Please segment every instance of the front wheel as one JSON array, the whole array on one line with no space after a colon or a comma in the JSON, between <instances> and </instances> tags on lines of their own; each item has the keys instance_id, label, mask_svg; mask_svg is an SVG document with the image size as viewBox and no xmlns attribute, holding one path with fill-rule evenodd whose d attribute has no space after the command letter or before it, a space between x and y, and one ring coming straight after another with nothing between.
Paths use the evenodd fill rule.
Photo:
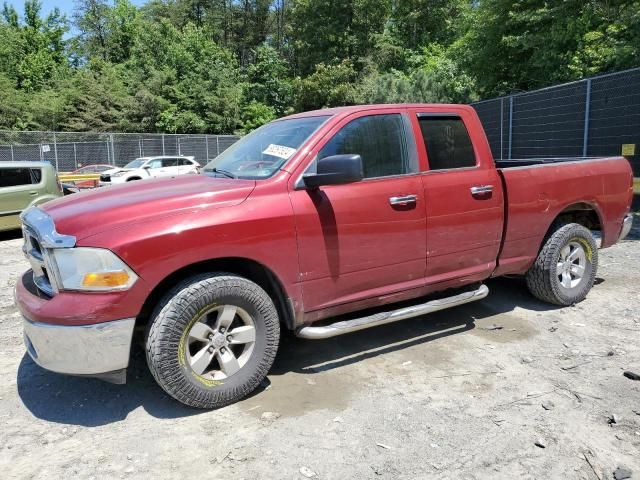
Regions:
<instances>
[{"instance_id":1,"label":"front wheel","mask_svg":"<svg viewBox=\"0 0 640 480\"><path fill-rule=\"evenodd\" d=\"M581 225L572 223L560 227L548 237L535 262L526 274L527 285L531 293L539 299L557 305L566 306L574 304L583 300L593 286L597 269L598 257L597 245L590 231Z\"/></svg>"},{"instance_id":2,"label":"front wheel","mask_svg":"<svg viewBox=\"0 0 640 480\"><path fill-rule=\"evenodd\" d=\"M153 315L147 330L146 347L147 362L152 374L160 386L170 395L186 405L201 408L218 408L240 400L255 389L266 376L274 360L279 340L279 322L275 306L265 291L256 284L244 278L232 275L207 274L189 279L175 287L160 303Z\"/></svg>"}]
</instances>

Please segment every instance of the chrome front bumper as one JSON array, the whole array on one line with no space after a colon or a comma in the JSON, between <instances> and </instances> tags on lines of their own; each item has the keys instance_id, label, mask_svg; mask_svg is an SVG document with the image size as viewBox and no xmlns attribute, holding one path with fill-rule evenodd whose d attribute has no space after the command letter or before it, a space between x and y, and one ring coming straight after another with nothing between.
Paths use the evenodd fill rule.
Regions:
<instances>
[{"instance_id":1,"label":"chrome front bumper","mask_svg":"<svg viewBox=\"0 0 640 480\"><path fill-rule=\"evenodd\" d=\"M618 241L620 241L624 239L629 233L632 227L633 219L633 213L629 213L624 217L621 230Z\"/></svg>"},{"instance_id":2,"label":"chrome front bumper","mask_svg":"<svg viewBox=\"0 0 640 480\"><path fill-rule=\"evenodd\" d=\"M23 317L24 339L27 350L34 362L46 369L54 372L67 374L98 377L114 383L124 383L129 362L131 344L135 322L134 318L120 320L91 325L73 326L54 325L30 321Z\"/></svg>"}]
</instances>

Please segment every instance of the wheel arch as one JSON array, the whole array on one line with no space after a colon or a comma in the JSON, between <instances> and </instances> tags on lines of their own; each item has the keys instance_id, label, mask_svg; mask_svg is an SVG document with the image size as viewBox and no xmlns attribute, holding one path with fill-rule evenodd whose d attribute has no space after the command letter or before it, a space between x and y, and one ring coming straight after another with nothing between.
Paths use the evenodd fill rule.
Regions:
<instances>
[{"instance_id":1,"label":"wheel arch","mask_svg":"<svg viewBox=\"0 0 640 480\"><path fill-rule=\"evenodd\" d=\"M539 251L547 239L557 227L558 224L576 223L581 225L590 230L600 231L604 241L603 219L602 214L597 205L587 201L579 201L571 204L563 208L553 219L546 230L544 238L540 246Z\"/></svg>"},{"instance_id":2,"label":"wheel arch","mask_svg":"<svg viewBox=\"0 0 640 480\"><path fill-rule=\"evenodd\" d=\"M287 296L286 291L281 281L273 271L261 263L247 258L237 257L224 257L197 262L183 267L171 273L158 283L147 297L136 319L136 327L145 326L148 322L155 306L172 286L185 279L198 274L212 272L223 272L237 275L252 281L264 289L274 302L281 322L285 324L287 328L293 329L295 325L295 315Z\"/></svg>"}]
</instances>

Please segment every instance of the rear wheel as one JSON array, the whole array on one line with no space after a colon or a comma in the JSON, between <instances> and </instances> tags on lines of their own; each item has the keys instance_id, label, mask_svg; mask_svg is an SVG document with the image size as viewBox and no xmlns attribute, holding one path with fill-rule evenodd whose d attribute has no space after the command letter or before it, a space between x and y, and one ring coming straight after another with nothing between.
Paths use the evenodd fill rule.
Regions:
<instances>
[{"instance_id":1,"label":"rear wheel","mask_svg":"<svg viewBox=\"0 0 640 480\"><path fill-rule=\"evenodd\" d=\"M547 239L535 262L526 274L527 285L531 293L539 299L556 305L567 306L582 301L593 286L597 269L598 255L597 245L590 231L581 225L572 223L557 228Z\"/></svg>"},{"instance_id":2,"label":"rear wheel","mask_svg":"<svg viewBox=\"0 0 640 480\"><path fill-rule=\"evenodd\" d=\"M238 276L208 274L187 280L168 293L156 310L148 328L146 343L147 363L158 384L170 395L184 404L201 408L216 408L238 401L256 388L265 377L273 362L277 350L279 338L279 322L274 304L265 291L253 282Z\"/></svg>"}]
</instances>

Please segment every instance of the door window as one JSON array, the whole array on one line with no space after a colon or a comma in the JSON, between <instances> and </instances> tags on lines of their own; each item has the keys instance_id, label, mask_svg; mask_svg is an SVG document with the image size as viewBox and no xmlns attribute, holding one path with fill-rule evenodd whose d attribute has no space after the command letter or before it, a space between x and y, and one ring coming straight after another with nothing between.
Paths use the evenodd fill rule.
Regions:
<instances>
[{"instance_id":1,"label":"door window","mask_svg":"<svg viewBox=\"0 0 640 480\"><path fill-rule=\"evenodd\" d=\"M163 168L170 167L174 167L178 165L178 159L176 158L164 158L160 161L162 162L162 166Z\"/></svg>"},{"instance_id":2,"label":"door window","mask_svg":"<svg viewBox=\"0 0 640 480\"><path fill-rule=\"evenodd\" d=\"M0 187L9 187L27 185L36 184L40 182L42 174L40 169L36 168L32 169L28 168L0 168Z\"/></svg>"},{"instance_id":3,"label":"door window","mask_svg":"<svg viewBox=\"0 0 640 480\"><path fill-rule=\"evenodd\" d=\"M362 159L365 178L381 177L418 172L417 157L409 151L405 123L401 114L383 114L365 116L353 120L336 133L332 139L322 148L317 157L319 159L333 155L346 154L359 154Z\"/></svg>"},{"instance_id":4,"label":"door window","mask_svg":"<svg viewBox=\"0 0 640 480\"><path fill-rule=\"evenodd\" d=\"M152 169L162 168L163 166L163 162L161 159L157 159L149 162L147 165Z\"/></svg>"},{"instance_id":5,"label":"door window","mask_svg":"<svg viewBox=\"0 0 640 480\"><path fill-rule=\"evenodd\" d=\"M472 167L476 165L475 153L469 135L462 119L457 116L419 116L419 122L428 157L429 166L430 170L435 170Z\"/></svg>"}]
</instances>

